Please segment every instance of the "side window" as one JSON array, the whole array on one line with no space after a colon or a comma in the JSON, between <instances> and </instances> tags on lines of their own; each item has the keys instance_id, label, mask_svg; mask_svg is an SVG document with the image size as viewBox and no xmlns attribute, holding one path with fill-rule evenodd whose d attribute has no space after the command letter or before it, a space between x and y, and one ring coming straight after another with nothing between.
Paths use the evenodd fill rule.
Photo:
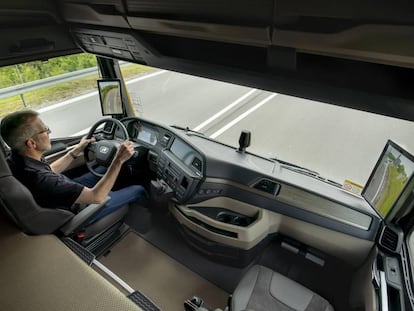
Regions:
<instances>
[{"instance_id":1,"label":"side window","mask_svg":"<svg viewBox=\"0 0 414 311\"><path fill-rule=\"evenodd\" d=\"M88 132L91 125L102 118L102 114L98 94L96 80L100 78L96 57L91 54L81 53L73 55L52 58L45 61L36 61L8 66L0 68L0 119L11 112L26 109L30 109L38 111L46 125L52 130L50 138L54 138L83 135ZM119 62L123 76L127 83L135 82L145 75L155 70L145 66L124 62ZM142 110L137 92L130 94L133 103L138 107L137 114Z\"/></svg>"},{"instance_id":2,"label":"side window","mask_svg":"<svg viewBox=\"0 0 414 311\"><path fill-rule=\"evenodd\" d=\"M37 110L46 124L52 129L51 138L71 136L83 134L94 122L102 117L98 100L96 80L99 76L96 57L90 54L83 53L74 55L53 58L46 61L34 61L0 68L0 118L12 112L25 109Z\"/></svg>"}]
</instances>

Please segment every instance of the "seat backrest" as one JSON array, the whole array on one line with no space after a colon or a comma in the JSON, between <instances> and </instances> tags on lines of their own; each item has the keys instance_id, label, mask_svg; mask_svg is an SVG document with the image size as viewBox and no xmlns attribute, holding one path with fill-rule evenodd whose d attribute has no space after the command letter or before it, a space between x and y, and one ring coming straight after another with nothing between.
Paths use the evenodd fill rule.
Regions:
<instances>
[{"instance_id":1,"label":"seat backrest","mask_svg":"<svg viewBox=\"0 0 414 311\"><path fill-rule=\"evenodd\" d=\"M0 210L5 214L24 232L30 234L49 234L54 232L75 215L72 212L60 209L53 209L43 208L38 205L34 199L30 191L19 181L14 177L7 162L3 149L0 153Z\"/></svg>"}]
</instances>

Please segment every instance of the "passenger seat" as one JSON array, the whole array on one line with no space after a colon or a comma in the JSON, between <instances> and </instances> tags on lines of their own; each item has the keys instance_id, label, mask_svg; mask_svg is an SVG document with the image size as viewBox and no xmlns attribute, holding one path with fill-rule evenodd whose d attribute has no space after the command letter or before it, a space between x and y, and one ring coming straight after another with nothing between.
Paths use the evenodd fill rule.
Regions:
<instances>
[{"instance_id":1,"label":"passenger seat","mask_svg":"<svg viewBox=\"0 0 414 311\"><path fill-rule=\"evenodd\" d=\"M232 297L231 311L246 311L250 310L259 311L289 311L293 310L298 311L333 311L333 308L328 301L305 287L294 281L268 268L258 265L256 265L249 269L249 270L239 283Z\"/></svg>"}]
</instances>

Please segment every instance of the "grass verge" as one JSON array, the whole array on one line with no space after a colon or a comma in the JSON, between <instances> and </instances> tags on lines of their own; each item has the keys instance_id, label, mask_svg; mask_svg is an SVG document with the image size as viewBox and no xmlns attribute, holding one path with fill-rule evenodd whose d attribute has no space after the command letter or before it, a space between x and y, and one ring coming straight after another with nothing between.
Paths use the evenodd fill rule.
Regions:
<instances>
[{"instance_id":1,"label":"grass verge","mask_svg":"<svg viewBox=\"0 0 414 311\"><path fill-rule=\"evenodd\" d=\"M71 98L77 96L88 93L97 89L97 85L96 80L99 78L98 75L91 75L91 76L84 78L58 84L24 94L24 102L20 96L16 96L0 100L0 118L14 111L25 109L37 109L51 105ZM122 73L126 81L154 70L153 68L136 64L121 66Z\"/></svg>"}]
</instances>

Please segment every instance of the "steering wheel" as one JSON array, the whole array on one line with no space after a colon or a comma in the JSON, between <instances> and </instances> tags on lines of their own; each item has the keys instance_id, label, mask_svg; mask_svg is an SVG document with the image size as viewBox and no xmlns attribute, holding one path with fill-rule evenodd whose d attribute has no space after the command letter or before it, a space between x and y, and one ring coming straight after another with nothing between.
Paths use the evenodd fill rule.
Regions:
<instances>
[{"instance_id":1,"label":"steering wheel","mask_svg":"<svg viewBox=\"0 0 414 311\"><path fill-rule=\"evenodd\" d=\"M102 167L107 168L109 167L116 153L121 142L117 140L111 140L104 139L91 143L84 149L84 156L87 167L91 173L101 178L104 174L96 170L98 167ZM129 140L129 135L126 128L119 120L112 118L106 118L100 120L93 125L89 131L86 139L91 139L96 130L101 124L106 123L112 123L113 125L112 129L115 129L116 127L120 128L123 136L123 140ZM89 156L90 153L95 154L94 158Z\"/></svg>"}]
</instances>

